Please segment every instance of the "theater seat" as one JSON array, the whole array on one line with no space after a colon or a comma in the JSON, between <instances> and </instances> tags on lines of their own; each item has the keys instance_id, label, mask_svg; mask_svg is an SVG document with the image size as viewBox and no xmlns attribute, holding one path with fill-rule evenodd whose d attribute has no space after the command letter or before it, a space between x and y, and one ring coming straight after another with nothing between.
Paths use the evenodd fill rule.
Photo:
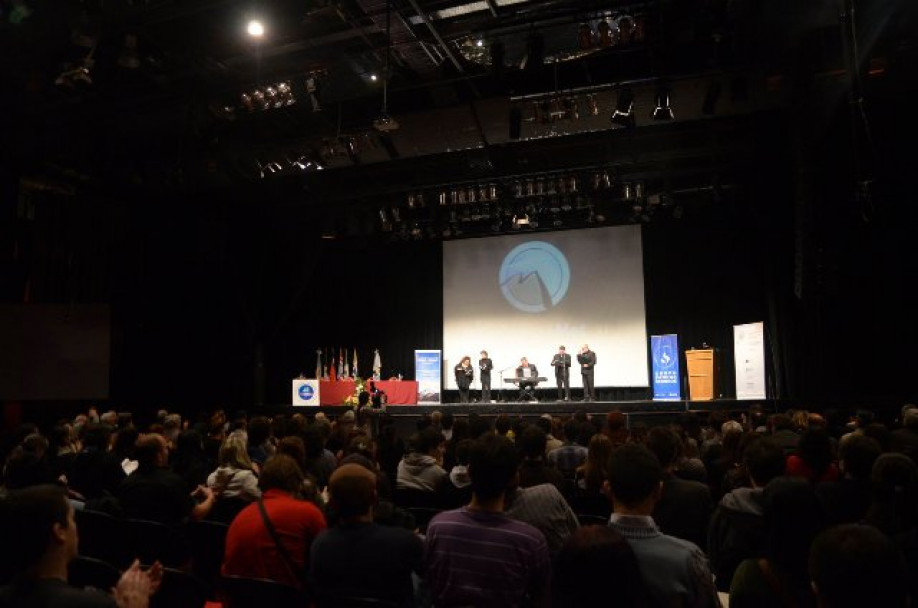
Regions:
<instances>
[{"instance_id":1,"label":"theater seat","mask_svg":"<svg viewBox=\"0 0 918 608\"><path fill-rule=\"evenodd\" d=\"M310 604L304 593L298 589L285 584L270 580L235 576L225 576L220 579L220 593L224 608L260 608L267 606L274 608L289 608L306 607Z\"/></svg>"}]
</instances>

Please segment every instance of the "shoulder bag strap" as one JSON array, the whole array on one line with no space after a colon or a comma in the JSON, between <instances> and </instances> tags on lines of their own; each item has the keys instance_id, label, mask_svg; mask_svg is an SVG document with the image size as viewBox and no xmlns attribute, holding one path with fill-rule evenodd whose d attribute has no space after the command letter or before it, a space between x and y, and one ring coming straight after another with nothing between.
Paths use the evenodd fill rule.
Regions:
<instances>
[{"instance_id":1,"label":"shoulder bag strap","mask_svg":"<svg viewBox=\"0 0 918 608\"><path fill-rule=\"evenodd\" d=\"M297 568L295 563L279 537L275 528L269 518L262 497L257 500L259 511L266 528L273 540L279 553L295 579L302 581L302 577L297 572Z\"/></svg>"}]
</instances>

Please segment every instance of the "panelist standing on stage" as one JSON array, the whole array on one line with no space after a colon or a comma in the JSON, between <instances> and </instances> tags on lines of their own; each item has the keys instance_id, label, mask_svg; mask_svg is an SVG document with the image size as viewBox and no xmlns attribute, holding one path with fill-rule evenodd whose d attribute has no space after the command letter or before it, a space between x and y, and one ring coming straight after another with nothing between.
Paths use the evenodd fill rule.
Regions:
<instances>
[{"instance_id":1,"label":"panelist standing on stage","mask_svg":"<svg viewBox=\"0 0 918 608\"><path fill-rule=\"evenodd\" d=\"M538 372L536 366L529 363L527 357L522 356L520 366L516 368L516 376L519 380L519 386L521 390L520 394L520 398L526 397L534 401L538 401L533 392L533 388L538 384Z\"/></svg>"},{"instance_id":2,"label":"panelist standing on stage","mask_svg":"<svg viewBox=\"0 0 918 608\"><path fill-rule=\"evenodd\" d=\"M454 369L456 381L459 390L460 398L460 403L469 403L469 390L474 374L474 370L471 365L471 361L469 356L465 356Z\"/></svg>"},{"instance_id":3,"label":"panelist standing on stage","mask_svg":"<svg viewBox=\"0 0 918 608\"><path fill-rule=\"evenodd\" d=\"M560 346L558 351L553 358L551 364L555 369L555 373L558 391L558 400L570 401L570 378L571 356L567 354L564 346Z\"/></svg>"},{"instance_id":4,"label":"panelist standing on stage","mask_svg":"<svg viewBox=\"0 0 918 608\"><path fill-rule=\"evenodd\" d=\"M581 366L581 370L584 393L583 401L595 401L594 378L594 367L596 363L596 354L590 350L588 345L584 344L581 348L580 352L576 357Z\"/></svg>"},{"instance_id":5,"label":"panelist standing on stage","mask_svg":"<svg viewBox=\"0 0 918 608\"><path fill-rule=\"evenodd\" d=\"M479 353L481 357L479 362L481 389L481 402L486 403L490 403L491 371L493 368L493 362L489 357L487 351L483 350Z\"/></svg>"}]
</instances>

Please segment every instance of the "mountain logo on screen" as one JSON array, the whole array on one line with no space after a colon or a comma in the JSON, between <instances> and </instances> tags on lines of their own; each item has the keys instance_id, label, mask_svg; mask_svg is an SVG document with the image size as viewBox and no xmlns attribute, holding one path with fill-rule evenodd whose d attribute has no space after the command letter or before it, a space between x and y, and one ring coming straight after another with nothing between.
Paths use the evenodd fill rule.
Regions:
<instances>
[{"instance_id":1,"label":"mountain logo on screen","mask_svg":"<svg viewBox=\"0 0 918 608\"><path fill-rule=\"evenodd\" d=\"M298 389L298 393L301 400L307 401L311 401L313 398L315 393L314 389L311 385L307 384L302 384Z\"/></svg>"},{"instance_id":2,"label":"mountain logo on screen","mask_svg":"<svg viewBox=\"0 0 918 608\"><path fill-rule=\"evenodd\" d=\"M503 295L510 304L521 311L529 313L543 312L559 305L566 295L569 287L570 273L568 261L560 250L553 245L542 241L530 241L517 246L506 255L501 265L499 273L499 282Z\"/></svg>"}]
</instances>

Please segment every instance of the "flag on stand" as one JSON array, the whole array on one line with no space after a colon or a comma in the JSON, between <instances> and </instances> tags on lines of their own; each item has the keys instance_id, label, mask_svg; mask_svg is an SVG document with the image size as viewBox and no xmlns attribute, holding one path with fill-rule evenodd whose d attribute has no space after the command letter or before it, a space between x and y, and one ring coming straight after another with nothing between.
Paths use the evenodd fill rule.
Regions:
<instances>
[{"instance_id":1,"label":"flag on stand","mask_svg":"<svg viewBox=\"0 0 918 608\"><path fill-rule=\"evenodd\" d=\"M343 349L339 348L338 376L342 378L345 376L344 371L344 356Z\"/></svg>"},{"instance_id":2,"label":"flag on stand","mask_svg":"<svg viewBox=\"0 0 918 608\"><path fill-rule=\"evenodd\" d=\"M355 347L353 350L353 356L352 369L354 377L359 377L358 368L358 360L357 351Z\"/></svg>"},{"instance_id":3,"label":"flag on stand","mask_svg":"<svg viewBox=\"0 0 918 608\"><path fill-rule=\"evenodd\" d=\"M329 357L330 379L333 382L337 381L337 373L333 349L330 349L329 352L330 353Z\"/></svg>"},{"instance_id":4,"label":"flag on stand","mask_svg":"<svg viewBox=\"0 0 918 608\"><path fill-rule=\"evenodd\" d=\"M344 368L344 374L347 378L351 376L350 364L347 360L347 356L346 354L347 350L345 347L344 352L344 361L345 359Z\"/></svg>"},{"instance_id":5,"label":"flag on stand","mask_svg":"<svg viewBox=\"0 0 918 608\"><path fill-rule=\"evenodd\" d=\"M373 375L376 380L381 380L381 359L380 354L378 349L374 349Z\"/></svg>"},{"instance_id":6,"label":"flag on stand","mask_svg":"<svg viewBox=\"0 0 918 608\"><path fill-rule=\"evenodd\" d=\"M322 352L321 348L316 350L317 358L315 374L315 377L318 381L322 376Z\"/></svg>"}]
</instances>

